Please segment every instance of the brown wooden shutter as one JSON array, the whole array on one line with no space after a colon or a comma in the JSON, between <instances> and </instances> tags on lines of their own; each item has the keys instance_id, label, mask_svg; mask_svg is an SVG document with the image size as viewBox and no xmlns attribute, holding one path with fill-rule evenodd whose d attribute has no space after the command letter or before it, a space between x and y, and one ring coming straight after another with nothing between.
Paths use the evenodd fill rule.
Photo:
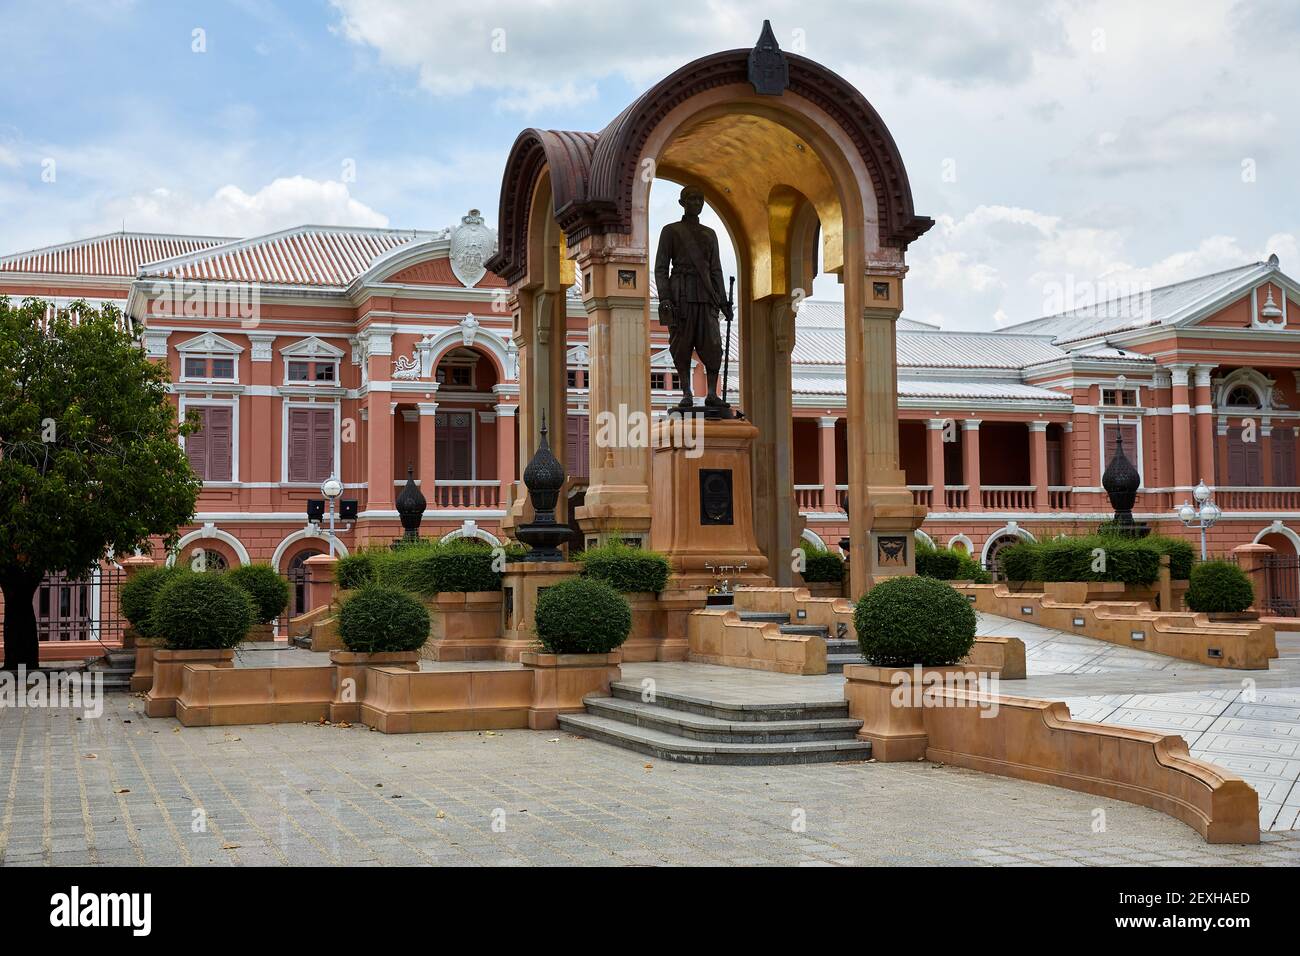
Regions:
<instances>
[{"instance_id":1,"label":"brown wooden shutter","mask_svg":"<svg viewBox=\"0 0 1300 956\"><path fill-rule=\"evenodd\" d=\"M1259 442L1243 442L1243 431L1240 426L1234 427L1229 426L1227 438L1228 460L1228 485L1240 487L1257 487L1262 485L1262 464L1260 454Z\"/></svg>"},{"instance_id":2,"label":"brown wooden shutter","mask_svg":"<svg viewBox=\"0 0 1300 956\"><path fill-rule=\"evenodd\" d=\"M1105 454L1104 460L1108 466L1114 457L1115 451L1116 428L1120 431L1123 439L1123 447L1125 455L1142 476L1143 466L1139 456L1137 440L1137 425L1129 423L1107 423L1104 430Z\"/></svg>"},{"instance_id":3,"label":"brown wooden shutter","mask_svg":"<svg viewBox=\"0 0 1300 956\"><path fill-rule=\"evenodd\" d=\"M210 409L203 407L187 409L187 413L192 410L197 414L199 422L199 428L185 437L185 451L191 468L201 480L209 480L208 429L208 413Z\"/></svg>"},{"instance_id":4,"label":"brown wooden shutter","mask_svg":"<svg viewBox=\"0 0 1300 956\"><path fill-rule=\"evenodd\" d=\"M305 482L311 480L311 410L303 408L291 408L288 413L288 480L292 482Z\"/></svg>"},{"instance_id":5,"label":"brown wooden shutter","mask_svg":"<svg viewBox=\"0 0 1300 956\"><path fill-rule=\"evenodd\" d=\"M1061 486L1065 484L1062 475L1062 443L1060 439L1047 439L1046 446L1048 481L1049 486Z\"/></svg>"},{"instance_id":6,"label":"brown wooden shutter","mask_svg":"<svg viewBox=\"0 0 1300 956\"><path fill-rule=\"evenodd\" d=\"M208 465L207 481L233 481L232 472L233 448L232 407L208 407L206 420Z\"/></svg>"},{"instance_id":7,"label":"brown wooden shutter","mask_svg":"<svg viewBox=\"0 0 1300 956\"><path fill-rule=\"evenodd\" d=\"M1272 432L1273 476L1273 486L1278 487L1296 485L1296 444L1294 427L1288 424L1280 427L1275 427Z\"/></svg>"},{"instance_id":8,"label":"brown wooden shutter","mask_svg":"<svg viewBox=\"0 0 1300 956\"><path fill-rule=\"evenodd\" d=\"M312 413L311 436L311 476L309 480L322 481L331 476L333 472L334 422L333 409L313 409Z\"/></svg>"},{"instance_id":9,"label":"brown wooden shutter","mask_svg":"<svg viewBox=\"0 0 1300 956\"><path fill-rule=\"evenodd\" d=\"M588 470L588 450L587 437L588 417L570 414L566 416L565 466L568 477L585 476Z\"/></svg>"}]
</instances>

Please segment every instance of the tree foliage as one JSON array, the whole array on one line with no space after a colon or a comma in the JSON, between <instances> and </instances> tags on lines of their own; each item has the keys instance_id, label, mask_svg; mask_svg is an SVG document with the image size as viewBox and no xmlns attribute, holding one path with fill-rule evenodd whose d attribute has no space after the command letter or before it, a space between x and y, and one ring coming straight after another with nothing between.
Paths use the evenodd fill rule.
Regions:
<instances>
[{"instance_id":1,"label":"tree foliage","mask_svg":"<svg viewBox=\"0 0 1300 956\"><path fill-rule=\"evenodd\" d=\"M5 667L37 663L35 617L26 610L42 577L54 571L74 577L88 573L110 554L125 555L149 547L150 538L161 537L166 548L174 544L178 527L191 520L200 486L177 439L194 426L180 423L167 396L167 366L149 359L120 313L109 305L98 311L80 301L53 314L44 301L28 298L18 305L0 297L0 582L5 598Z\"/></svg>"}]
</instances>

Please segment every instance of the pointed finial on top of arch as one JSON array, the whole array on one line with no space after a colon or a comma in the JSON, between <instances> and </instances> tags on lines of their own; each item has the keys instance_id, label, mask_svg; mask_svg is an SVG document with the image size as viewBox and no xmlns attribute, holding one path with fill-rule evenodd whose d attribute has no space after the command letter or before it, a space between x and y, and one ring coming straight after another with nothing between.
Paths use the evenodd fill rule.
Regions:
<instances>
[{"instance_id":1,"label":"pointed finial on top of arch","mask_svg":"<svg viewBox=\"0 0 1300 956\"><path fill-rule=\"evenodd\" d=\"M776 40L769 21L765 18L760 36L748 59L748 79L758 94L780 96L789 85L788 63Z\"/></svg>"}]
</instances>

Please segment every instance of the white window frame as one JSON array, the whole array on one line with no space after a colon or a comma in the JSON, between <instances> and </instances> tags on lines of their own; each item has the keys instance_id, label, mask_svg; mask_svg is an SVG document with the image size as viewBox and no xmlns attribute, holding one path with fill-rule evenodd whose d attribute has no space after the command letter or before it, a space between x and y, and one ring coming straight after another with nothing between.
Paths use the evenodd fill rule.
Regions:
<instances>
[{"instance_id":1,"label":"white window frame","mask_svg":"<svg viewBox=\"0 0 1300 956\"><path fill-rule=\"evenodd\" d=\"M471 451L471 478L462 480L477 481L477 460L479 423L478 418L480 410L473 407L446 407L440 402L437 409L436 414L467 413L470 417ZM435 418L435 436L437 427ZM405 484L402 479L398 484ZM435 470L435 483L436 479L436 468Z\"/></svg>"},{"instance_id":2,"label":"white window frame","mask_svg":"<svg viewBox=\"0 0 1300 956\"><path fill-rule=\"evenodd\" d=\"M179 401L179 416L183 422L188 408L205 406L226 407L231 409L232 429L231 479L227 481L203 481L203 487L237 487L240 483L240 403L238 397L220 398L209 396L193 396L182 394ZM185 444L185 435L179 439L183 451Z\"/></svg>"},{"instance_id":3,"label":"white window frame","mask_svg":"<svg viewBox=\"0 0 1300 956\"><path fill-rule=\"evenodd\" d=\"M314 336L310 336L289 345L279 350L282 367L282 383L284 387L301 388L341 388L341 361L344 355L343 351ZM312 377L305 380L293 380L289 378L289 366L291 362L304 362L311 366ZM319 381L314 378L315 365L332 364L334 368L334 378L330 381Z\"/></svg>"},{"instance_id":4,"label":"white window frame","mask_svg":"<svg viewBox=\"0 0 1300 956\"><path fill-rule=\"evenodd\" d=\"M240 358L243 348L209 331L176 345L176 351L180 360L178 383L186 383L220 385L240 385ZM233 374L231 378L214 378L209 375L201 377L192 377L186 374L186 362L190 359L199 359L208 362L209 372L211 359L227 359L232 362Z\"/></svg>"}]
</instances>

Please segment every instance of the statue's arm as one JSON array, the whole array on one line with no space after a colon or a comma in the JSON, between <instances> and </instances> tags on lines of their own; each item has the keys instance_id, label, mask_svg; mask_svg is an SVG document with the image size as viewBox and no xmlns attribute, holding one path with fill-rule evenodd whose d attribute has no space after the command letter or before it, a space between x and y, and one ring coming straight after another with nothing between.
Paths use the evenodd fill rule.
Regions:
<instances>
[{"instance_id":1,"label":"statue's arm","mask_svg":"<svg viewBox=\"0 0 1300 956\"><path fill-rule=\"evenodd\" d=\"M654 265L654 272L660 311L665 312L673 311L675 304L672 300L672 288L670 282L670 263L673 257L673 237L670 229L664 228L660 234Z\"/></svg>"}]
</instances>

